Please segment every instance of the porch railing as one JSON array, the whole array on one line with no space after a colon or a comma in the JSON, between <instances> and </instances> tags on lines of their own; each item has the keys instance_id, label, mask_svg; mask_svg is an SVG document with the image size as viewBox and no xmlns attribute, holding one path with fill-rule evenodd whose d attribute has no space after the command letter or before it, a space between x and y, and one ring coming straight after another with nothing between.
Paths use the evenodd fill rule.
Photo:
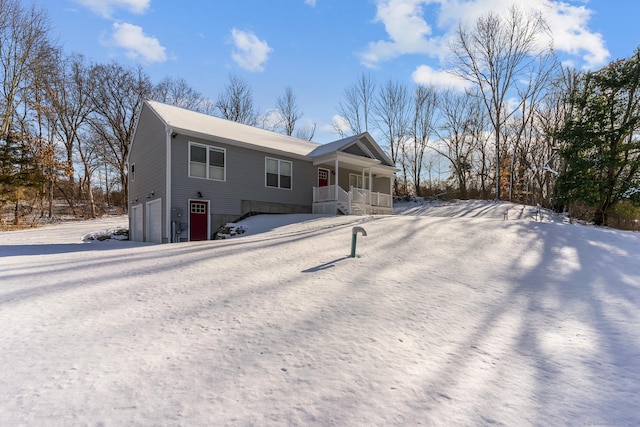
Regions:
<instances>
[{"instance_id":1,"label":"porch railing","mask_svg":"<svg viewBox=\"0 0 640 427\"><path fill-rule=\"evenodd\" d=\"M371 205L374 206L391 208L393 200L391 195L377 192L371 192Z\"/></svg>"},{"instance_id":2,"label":"porch railing","mask_svg":"<svg viewBox=\"0 0 640 427\"><path fill-rule=\"evenodd\" d=\"M313 203L331 202L335 202L345 207L357 206L363 212L369 211L368 207L372 206L386 208L392 208L392 195L381 193L353 187L347 192L340 187L335 185L330 185L321 187L313 187Z\"/></svg>"}]
</instances>

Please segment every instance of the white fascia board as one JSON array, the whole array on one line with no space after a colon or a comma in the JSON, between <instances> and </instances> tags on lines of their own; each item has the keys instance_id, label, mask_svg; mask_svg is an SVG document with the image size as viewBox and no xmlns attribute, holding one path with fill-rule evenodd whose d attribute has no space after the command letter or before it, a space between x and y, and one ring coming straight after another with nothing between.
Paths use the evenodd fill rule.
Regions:
<instances>
[{"instance_id":1,"label":"white fascia board","mask_svg":"<svg viewBox=\"0 0 640 427\"><path fill-rule=\"evenodd\" d=\"M335 152L330 154L316 158L312 161L314 165L325 164L333 162L337 159L339 162L352 165L366 168L375 166L381 164L380 160L368 158L342 152Z\"/></svg>"}]
</instances>

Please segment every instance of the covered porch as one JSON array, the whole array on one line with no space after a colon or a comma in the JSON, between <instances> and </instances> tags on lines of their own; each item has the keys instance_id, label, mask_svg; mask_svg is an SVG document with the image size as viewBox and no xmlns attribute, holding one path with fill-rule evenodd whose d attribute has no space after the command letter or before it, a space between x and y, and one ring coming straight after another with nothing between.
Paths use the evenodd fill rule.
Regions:
<instances>
[{"instance_id":1,"label":"covered porch","mask_svg":"<svg viewBox=\"0 0 640 427\"><path fill-rule=\"evenodd\" d=\"M328 214L363 215L378 214L393 214L393 200L392 196L393 184L393 179L396 168L382 164L379 160L338 151L315 159L313 164L317 166L317 185L313 187L313 213Z\"/></svg>"}]
</instances>

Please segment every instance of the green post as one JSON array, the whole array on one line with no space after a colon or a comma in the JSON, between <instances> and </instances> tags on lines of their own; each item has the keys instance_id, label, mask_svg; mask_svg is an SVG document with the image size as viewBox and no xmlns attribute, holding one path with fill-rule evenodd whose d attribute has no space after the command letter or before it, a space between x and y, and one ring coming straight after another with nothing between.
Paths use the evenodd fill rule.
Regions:
<instances>
[{"instance_id":1,"label":"green post","mask_svg":"<svg viewBox=\"0 0 640 427\"><path fill-rule=\"evenodd\" d=\"M357 234L353 232L352 236L351 253L351 257L356 257L356 252Z\"/></svg>"},{"instance_id":2,"label":"green post","mask_svg":"<svg viewBox=\"0 0 640 427\"><path fill-rule=\"evenodd\" d=\"M356 250L357 234L358 232L362 233L363 237L367 235L366 231L361 227L357 226L352 228L352 238L351 253L351 257L356 257Z\"/></svg>"}]
</instances>

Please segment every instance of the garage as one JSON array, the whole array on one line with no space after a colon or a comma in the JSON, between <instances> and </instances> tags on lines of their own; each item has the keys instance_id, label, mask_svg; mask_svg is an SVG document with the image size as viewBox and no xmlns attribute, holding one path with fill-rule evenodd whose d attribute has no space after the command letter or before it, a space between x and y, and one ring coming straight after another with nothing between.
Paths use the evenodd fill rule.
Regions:
<instances>
[{"instance_id":1,"label":"garage","mask_svg":"<svg viewBox=\"0 0 640 427\"><path fill-rule=\"evenodd\" d=\"M137 241L141 242L144 241L143 228L143 205L139 204L131 207L131 222L130 241Z\"/></svg>"},{"instance_id":2,"label":"garage","mask_svg":"<svg viewBox=\"0 0 640 427\"><path fill-rule=\"evenodd\" d=\"M146 242L162 243L162 200L159 198L146 203Z\"/></svg>"}]
</instances>

